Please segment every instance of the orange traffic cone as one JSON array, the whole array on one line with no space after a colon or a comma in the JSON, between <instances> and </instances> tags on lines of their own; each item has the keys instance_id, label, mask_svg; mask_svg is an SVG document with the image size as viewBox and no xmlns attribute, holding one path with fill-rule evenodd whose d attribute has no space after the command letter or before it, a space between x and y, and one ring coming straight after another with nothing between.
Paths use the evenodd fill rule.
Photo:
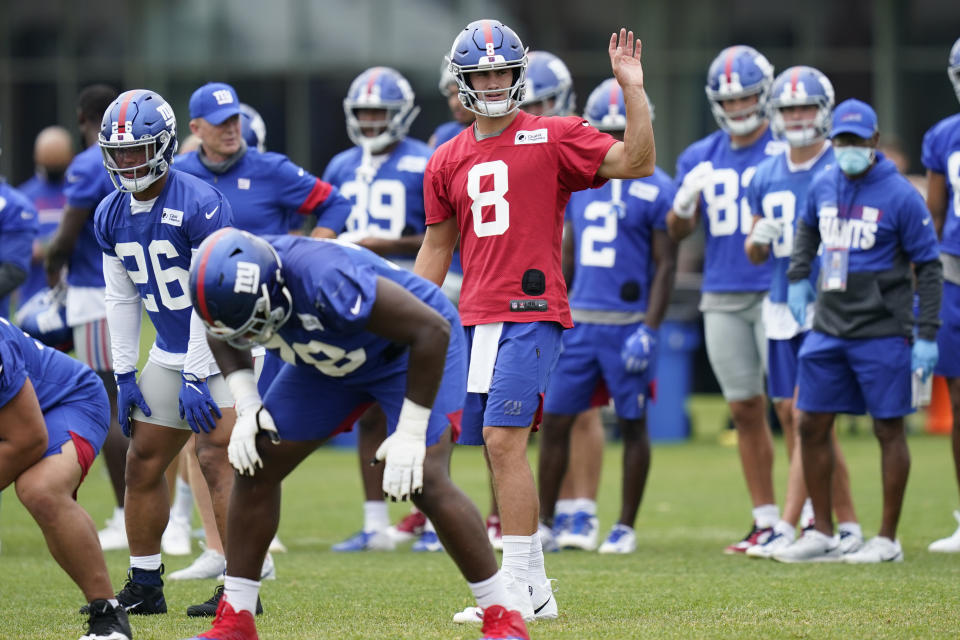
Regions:
<instances>
[{"instance_id":1,"label":"orange traffic cone","mask_svg":"<svg viewBox=\"0 0 960 640\"><path fill-rule=\"evenodd\" d=\"M952 429L953 419L948 386L945 378L941 376L934 376L932 389L931 402L927 410L927 432L933 434L950 434Z\"/></svg>"}]
</instances>

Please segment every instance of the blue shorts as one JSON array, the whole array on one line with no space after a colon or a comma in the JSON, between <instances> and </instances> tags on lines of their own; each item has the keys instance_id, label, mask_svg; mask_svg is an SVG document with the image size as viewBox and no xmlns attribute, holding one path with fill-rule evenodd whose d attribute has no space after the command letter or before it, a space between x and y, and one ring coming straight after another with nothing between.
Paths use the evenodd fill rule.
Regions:
<instances>
[{"instance_id":1,"label":"blue shorts","mask_svg":"<svg viewBox=\"0 0 960 640\"><path fill-rule=\"evenodd\" d=\"M285 363L271 385L264 399L264 404L275 420L281 439L296 441L322 440L349 429L373 402L378 402L387 417L388 433L394 433L406 392L407 382L406 365L399 369L391 364L389 372L383 375L374 370L359 376L330 377L307 365L297 366ZM429 421L426 442L428 446L436 444L448 426L452 425L456 438L466 390L466 351L464 334L453 327L450 338L445 369Z\"/></svg>"},{"instance_id":2,"label":"blue shorts","mask_svg":"<svg viewBox=\"0 0 960 640\"><path fill-rule=\"evenodd\" d=\"M950 378L960 377L960 358L955 356L960 352L960 286L944 281L943 288L941 311L940 316L942 323L937 335L938 352L940 356L934 370L935 374Z\"/></svg>"},{"instance_id":3,"label":"blue shorts","mask_svg":"<svg viewBox=\"0 0 960 640\"><path fill-rule=\"evenodd\" d=\"M789 339L783 340L768 339L768 376L767 381L768 395L773 399L792 399L797 382L798 355L805 338L808 332L803 332Z\"/></svg>"},{"instance_id":4,"label":"blue shorts","mask_svg":"<svg viewBox=\"0 0 960 640\"><path fill-rule=\"evenodd\" d=\"M862 414L866 412L875 418L896 418L912 413L911 396L911 349L907 339L901 336L855 339L843 339L813 331L808 334L799 353L797 408L810 412Z\"/></svg>"},{"instance_id":5,"label":"blue shorts","mask_svg":"<svg viewBox=\"0 0 960 640\"><path fill-rule=\"evenodd\" d=\"M484 426L525 427L538 426L541 418L543 397L549 377L557 362L563 330L559 324L552 322L511 323L504 322L497 346L496 360L488 393L467 393L459 444L484 445L482 431ZM467 341L472 350L476 327L466 327Z\"/></svg>"},{"instance_id":6,"label":"blue shorts","mask_svg":"<svg viewBox=\"0 0 960 640\"><path fill-rule=\"evenodd\" d=\"M101 448L108 432L110 419L110 407L108 397L101 381L95 376L96 386L87 386L74 392L68 402L47 409L43 414L48 431L48 448L43 457L59 454L63 445L72 439L72 434L81 437L89 443L95 456Z\"/></svg>"},{"instance_id":7,"label":"blue shorts","mask_svg":"<svg viewBox=\"0 0 960 640\"><path fill-rule=\"evenodd\" d=\"M555 369L550 377L544 402L544 411L553 414L574 415L591 408L593 396L600 380L604 382L615 404L616 415L625 419L639 419L645 415L655 364L651 363L643 374L630 374L625 371L620 352L625 341L640 324L618 325L580 324L564 332L562 338L562 349Z\"/></svg>"}]
</instances>

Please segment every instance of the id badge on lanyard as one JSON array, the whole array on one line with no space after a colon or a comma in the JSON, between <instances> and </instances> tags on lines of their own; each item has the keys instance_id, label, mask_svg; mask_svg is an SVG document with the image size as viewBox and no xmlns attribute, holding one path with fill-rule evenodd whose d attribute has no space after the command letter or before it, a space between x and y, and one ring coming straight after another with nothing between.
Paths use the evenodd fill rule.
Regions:
<instances>
[{"instance_id":1,"label":"id badge on lanyard","mask_svg":"<svg viewBox=\"0 0 960 640\"><path fill-rule=\"evenodd\" d=\"M845 291L847 286L848 271L849 265L849 249L845 248L830 248L825 251L823 266L823 272L821 281L822 290L827 291Z\"/></svg>"}]
</instances>

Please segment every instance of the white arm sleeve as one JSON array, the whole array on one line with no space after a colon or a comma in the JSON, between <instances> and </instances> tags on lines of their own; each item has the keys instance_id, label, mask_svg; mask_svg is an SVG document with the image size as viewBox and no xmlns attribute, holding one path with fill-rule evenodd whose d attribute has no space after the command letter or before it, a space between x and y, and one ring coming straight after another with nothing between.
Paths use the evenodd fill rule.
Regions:
<instances>
[{"instance_id":1,"label":"white arm sleeve","mask_svg":"<svg viewBox=\"0 0 960 640\"><path fill-rule=\"evenodd\" d=\"M205 327L194 308L191 312L190 327L190 334L182 371L193 374L200 378L206 378L210 375L219 372L212 354L207 343ZM196 257L197 250L194 248L192 258Z\"/></svg>"},{"instance_id":2,"label":"white arm sleeve","mask_svg":"<svg viewBox=\"0 0 960 640\"><path fill-rule=\"evenodd\" d=\"M114 373L127 373L135 370L139 359L139 345L141 314L141 306L139 293L119 258L103 254L103 270L106 288L105 297L107 320L110 336Z\"/></svg>"}]
</instances>

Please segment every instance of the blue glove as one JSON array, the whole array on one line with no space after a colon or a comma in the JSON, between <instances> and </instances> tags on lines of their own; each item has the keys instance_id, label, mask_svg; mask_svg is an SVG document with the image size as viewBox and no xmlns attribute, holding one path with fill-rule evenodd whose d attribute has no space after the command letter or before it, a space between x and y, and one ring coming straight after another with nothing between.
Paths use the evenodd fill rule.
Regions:
<instances>
[{"instance_id":1,"label":"blue glove","mask_svg":"<svg viewBox=\"0 0 960 640\"><path fill-rule=\"evenodd\" d=\"M809 303L813 302L816 298L816 294L812 285L809 280L806 279L794 282L791 282L788 287L787 304L795 320L802 326L806 318L806 309Z\"/></svg>"},{"instance_id":2,"label":"blue glove","mask_svg":"<svg viewBox=\"0 0 960 640\"><path fill-rule=\"evenodd\" d=\"M642 323L626 340L621 350L621 356L626 372L634 374L642 374L652 362L657 343L657 332Z\"/></svg>"},{"instance_id":3,"label":"blue glove","mask_svg":"<svg viewBox=\"0 0 960 640\"><path fill-rule=\"evenodd\" d=\"M136 370L115 375L117 387L118 421L124 435L130 438L130 430L132 422L131 411L134 406L138 407L146 416L150 416L152 412L145 400L137 384L136 377Z\"/></svg>"},{"instance_id":4,"label":"blue glove","mask_svg":"<svg viewBox=\"0 0 960 640\"><path fill-rule=\"evenodd\" d=\"M912 371L921 371L921 378L924 383L932 373L935 366L938 360L938 347L936 342L923 339L916 339L913 345L911 356L911 365Z\"/></svg>"},{"instance_id":5,"label":"blue glove","mask_svg":"<svg viewBox=\"0 0 960 640\"><path fill-rule=\"evenodd\" d=\"M195 433L203 432L208 433L216 426L211 414L221 419L222 414L211 395L206 382L193 374L182 372L182 384L179 396L179 414L181 419L185 419Z\"/></svg>"}]
</instances>

